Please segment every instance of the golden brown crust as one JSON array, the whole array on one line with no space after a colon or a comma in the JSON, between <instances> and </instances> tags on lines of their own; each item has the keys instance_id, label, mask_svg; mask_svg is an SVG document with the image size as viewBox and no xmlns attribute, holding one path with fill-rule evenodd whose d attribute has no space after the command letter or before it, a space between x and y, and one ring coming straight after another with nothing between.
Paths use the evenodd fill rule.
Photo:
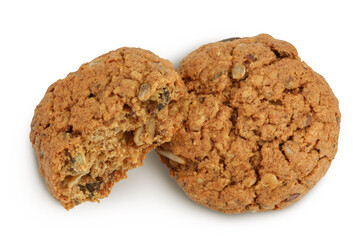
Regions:
<instances>
[{"instance_id":1,"label":"golden brown crust","mask_svg":"<svg viewBox=\"0 0 360 240\"><path fill-rule=\"evenodd\" d=\"M41 102L36 108L31 127L30 139L36 152L42 174L50 192L65 208L69 209L84 201L95 201L108 195L114 183L126 177L126 171L142 165L142 160L148 152L156 146L170 140L175 130L179 127L181 115L176 108L176 102L182 96L184 87L180 77L175 71L169 61L160 58L149 51L133 48L122 48L103 55L88 63L82 65L77 72L70 73L65 79L59 80L50 86Z\"/></svg>"},{"instance_id":2,"label":"golden brown crust","mask_svg":"<svg viewBox=\"0 0 360 240\"><path fill-rule=\"evenodd\" d=\"M212 209L226 213L235 213L249 211L263 211L281 209L297 201L320 180L329 167L336 154L340 122L340 115L337 99L323 77L315 72L298 58L296 49L289 43L275 39L268 35L264 34L250 38L234 39L203 45L183 59L178 70L186 84L189 94L182 107L187 109L187 116L183 126L174 136L171 142L165 144L157 149L162 160L169 168L171 174L189 197L198 203Z\"/></svg>"}]
</instances>

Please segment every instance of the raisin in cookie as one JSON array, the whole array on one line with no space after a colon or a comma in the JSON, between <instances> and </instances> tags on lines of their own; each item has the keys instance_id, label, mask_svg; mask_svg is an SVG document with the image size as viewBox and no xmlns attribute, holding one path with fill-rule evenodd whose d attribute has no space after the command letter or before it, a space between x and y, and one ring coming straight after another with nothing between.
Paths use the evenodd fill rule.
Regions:
<instances>
[{"instance_id":1,"label":"raisin in cookie","mask_svg":"<svg viewBox=\"0 0 360 240\"><path fill-rule=\"evenodd\" d=\"M277 40L268 35L263 34L252 38L230 39L202 46L183 59L178 70L188 89L189 95L184 102L187 114L183 125L170 142L163 145L156 150L179 185L191 199L202 205L225 213L254 212L281 209L297 201L316 184L326 172L336 154L340 124L340 114L337 100L325 79L300 60L296 50L292 45L284 41Z\"/></svg>"},{"instance_id":2,"label":"raisin in cookie","mask_svg":"<svg viewBox=\"0 0 360 240\"><path fill-rule=\"evenodd\" d=\"M126 171L142 165L142 161L147 153L155 147L170 140L176 129L180 127L181 115L177 109L175 104L184 92L184 84L170 62L159 57L148 51L135 48L122 48L103 55L88 63L82 65L77 72L70 73L65 79L57 81L49 87L44 97L36 108L31 127L30 138L37 155L41 173L51 194L67 209L85 201L96 201L107 196L114 183L126 177Z\"/></svg>"}]
</instances>

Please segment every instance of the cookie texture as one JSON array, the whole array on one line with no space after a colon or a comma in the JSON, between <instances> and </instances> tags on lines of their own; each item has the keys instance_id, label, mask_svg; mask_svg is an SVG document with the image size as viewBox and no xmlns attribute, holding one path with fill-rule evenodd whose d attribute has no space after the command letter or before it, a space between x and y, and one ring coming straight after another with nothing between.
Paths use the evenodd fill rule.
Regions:
<instances>
[{"instance_id":1,"label":"cookie texture","mask_svg":"<svg viewBox=\"0 0 360 240\"><path fill-rule=\"evenodd\" d=\"M103 55L88 63L82 65L77 72L70 73L65 79L59 80L49 87L44 97L36 108L31 125L30 139L35 150L40 167L40 171L51 194L67 209L85 201L96 201L107 196L114 183L126 177L126 171L141 166L146 153L161 144L170 140L173 134L180 126L181 115L176 107L177 100L184 94L184 84L170 62L160 58L149 51L135 48L121 48Z\"/></svg>"},{"instance_id":2,"label":"cookie texture","mask_svg":"<svg viewBox=\"0 0 360 240\"><path fill-rule=\"evenodd\" d=\"M328 84L322 76L315 72L305 63L301 61L295 48L289 43L275 39L269 35L262 34L251 38L233 38L202 46L183 59L178 70L188 90L188 95L182 106L186 114L183 125L170 141L157 148L158 153L179 185L191 199L204 206L225 213L254 212L281 209L297 201L317 183L326 172L336 154L340 124L340 114L337 100Z\"/></svg>"}]
</instances>

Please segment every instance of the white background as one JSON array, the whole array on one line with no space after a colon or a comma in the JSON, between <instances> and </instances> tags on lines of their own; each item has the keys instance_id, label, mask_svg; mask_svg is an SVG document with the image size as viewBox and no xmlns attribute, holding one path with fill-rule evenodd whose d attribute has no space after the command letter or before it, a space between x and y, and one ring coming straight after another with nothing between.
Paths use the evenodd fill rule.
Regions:
<instances>
[{"instance_id":1,"label":"white background","mask_svg":"<svg viewBox=\"0 0 360 240\"><path fill-rule=\"evenodd\" d=\"M360 239L359 229L360 221L360 159L359 155L360 103L360 47L359 26L360 22L358 1L224 1L125 1L1 1L0 6L0 123L1 128L0 207L0 239L7 239L100 239L208 239L330 239ZM177 66L182 57L203 44L234 36L242 37L256 35L260 33L268 33L279 39L287 40L297 48L301 58L310 66L326 78L339 100L342 117L339 151L326 176L300 201L284 210L261 213L226 215L209 210L190 201L169 176L167 168L161 164L154 152L149 154L143 167L130 171L127 179L116 184L109 197L98 203L86 203L67 211L51 197L38 170L38 165L29 140L30 124L34 109L51 83L66 76L69 72L76 71L81 64L111 50L124 46L147 48L162 57L170 60Z\"/></svg>"}]
</instances>

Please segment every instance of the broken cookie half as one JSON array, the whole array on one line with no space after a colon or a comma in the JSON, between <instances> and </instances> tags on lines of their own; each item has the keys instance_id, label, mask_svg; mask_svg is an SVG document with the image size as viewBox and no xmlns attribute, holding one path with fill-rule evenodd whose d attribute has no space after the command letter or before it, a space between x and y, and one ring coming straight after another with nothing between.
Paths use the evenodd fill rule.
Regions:
<instances>
[{"instance_id":1,"label":"broken cookie half","mask_svg":"<svg viewBox=\"0 0 360 240\"><path fill-rule=\"evenodd\" d=\"M136 48L121 48L103 55L88 63L82 65L77 72L70 73L65 79L59 80L49 87L44 97L36 108L31 125L30 139L37 155L41 173L51 194L67 209L86 201L96 201L107 196L115 182L125 178L128 170L143 165L142 161L147 153L157 146L170 140L174 132L179 128L182 117L177 107L177 102L184 93L184 84L170 62L160 58L149 51Z\"/></svg>"}]
</instances>

